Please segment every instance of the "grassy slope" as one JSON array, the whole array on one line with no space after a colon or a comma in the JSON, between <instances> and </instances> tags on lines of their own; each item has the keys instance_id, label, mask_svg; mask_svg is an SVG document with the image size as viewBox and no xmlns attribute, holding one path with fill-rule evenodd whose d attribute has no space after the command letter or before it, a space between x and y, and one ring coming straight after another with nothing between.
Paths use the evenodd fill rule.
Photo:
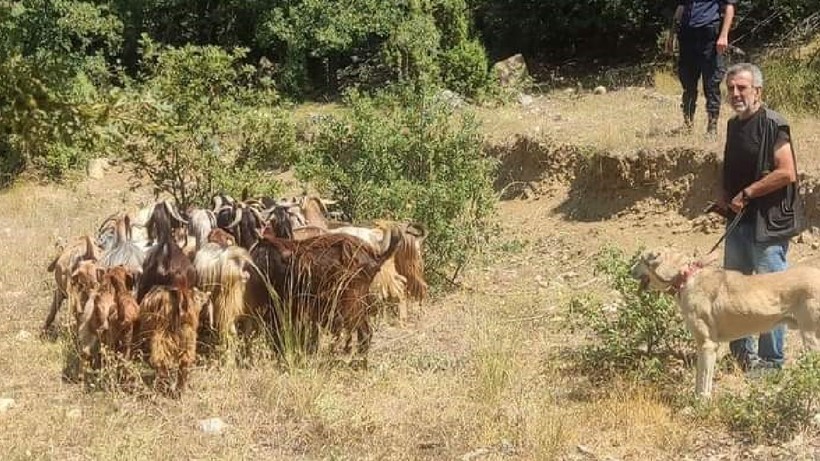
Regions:
<instances>
[{"instance_id":1,"label":"grassy slope","mask_svg":"<svg viewBox=\"0 0 820 461\"><path fill-rule=\"evenodd\" d=\"M630 250L647 243L678 243L707 247L717 236L694 233L669 236L660 228L641 221L571 222L552 212L562 199L561 194L536 201L503 203L499 210L503 234L464 275L462 289L430 301L403 327L383 318L377 330L368 371L315 365L286 373L264 358L248 369L203 367L194 370L191 389L181 400L168 400L143 391L133 395L83 391L79 385L61 383L60 374L65 355L62 344L32 338L45 316L53 283L44 269L53 255L54 239L93 231L95 223L118 208L133 208L146 196L128 191L121 176L97 182L83 182L73 187L22 185L0 193L0 319L0 397L14 397L17 406L0 416L0 453L7 459L455 459L467 454L482 459L591 459L590 455L623 459L702 459L718 452L737 457L743 448L727 438L723 429L712 424L701 427L684 414L676 413L652 391L641 386L617 385L603 393L569 371L565 353L586 339L564 330L567 300L576 293L607 290L589 267L592 256L602 244L614 243ZM664 127L675 122L676 103L617 93L575 100L562 96L544 101L544 107L554 107L566 124L542 124L544 131L609 147L641 144L627 133L652 128L631 125L629 120L650 120L658 113ZM527 130L534 117L503 110L487 128L494 137ZM196 420L221 416L230 426L224 435L206 435L196 430ZM623 123L598 139L602 124ZM717 386L729 387L737 377L723 376ZM673 142L703 142L696 135ZM681 224L682 218L673 216L666 219ZM607 121L597 113L613 113Z\"/></svg>"}]
</instances>

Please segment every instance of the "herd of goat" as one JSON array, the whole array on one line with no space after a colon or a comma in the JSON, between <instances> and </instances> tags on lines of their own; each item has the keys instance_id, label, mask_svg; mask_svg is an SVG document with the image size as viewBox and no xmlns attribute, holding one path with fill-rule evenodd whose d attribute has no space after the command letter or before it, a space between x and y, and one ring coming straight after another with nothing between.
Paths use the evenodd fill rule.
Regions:
<instances>
[{"instance_id":1,"label":"herd of goat","mask_svg":"<svg viewBox=\"0 0 820 461\"><path fill-rule=\"evenodd\" d=\"M378 302L397 303L400 319L405 319L407 302L424 300L428 288L423 276L422 245L427 234L423 224L377 221L369 228L328 219L326 201L312 195L290 200L237 200L223 194L215 197L211 208L190 208L181 212L169 199L132 213L117 213L104 220L95 236L86 235L65 246L48 267L57 281L52 302L43 330L47 333L65 299L74 318L73 328L83 369L101 367L101 349L106 348L127 361L142 356L156 372L155 386L165 391L181 392L201 342L227 346L236 338L247 338L258 332L268 333L275 350L280 353L289 334L301 332L297 346L308 352L316 352L320 331L330 332L335 346L349 354L354 334L357 356L365 359L372 335L370 316ZM176 385L171 383L171 371L177 369Z\"/></svg>"}]
</instances>

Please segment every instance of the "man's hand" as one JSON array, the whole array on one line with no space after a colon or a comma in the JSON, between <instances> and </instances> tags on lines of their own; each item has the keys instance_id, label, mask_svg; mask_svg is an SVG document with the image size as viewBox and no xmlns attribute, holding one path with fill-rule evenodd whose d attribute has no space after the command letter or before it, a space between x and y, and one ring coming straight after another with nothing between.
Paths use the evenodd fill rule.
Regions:
<instances>
[{"instance_id":1,"label":"man's hand","mask_svg":"<svg viewBox=\"0 0 820 461\"><path fill-rule=\"evenodd\" d=\"M715 213L724 218L729 219L730 217L726 205L725 201L720 200L723 203L713 202L709 202L706 207L703 211L705 213Z\"/></svg>"},{"instance_id":2,"label":"man's hand","mask_svg":"<svg viewBox=\"0 0 820 461\"><path fill-rule=\"evenodd\" d=\"M670 31L666 39L665 44L665 52L670 55L674 54L675 49L676 35L674 31Z\"/></svg>"},{"instance_id":3,"label":"man's hand","mask_svg":"<svg viewBox=\"0 0 820 461\"><path fill-rule=\"evenodd\" d=\"M724 54L726 51L728 47L728 37L722 34L718 37L716 45L716 51L720 54Z\"/></svg>"},{"instance_id":4,"label":"man's hand","mask_svg":"<svg viewBox=\"0 0 820 461\"><path fill-rule=\"evenodd\" d=\"M747 205L748 201L748 196L744 194L745 189L739 192L736 196L732 198L731 202L728 205L733 212L737 214Z\"/></svg>"}]
</instances>

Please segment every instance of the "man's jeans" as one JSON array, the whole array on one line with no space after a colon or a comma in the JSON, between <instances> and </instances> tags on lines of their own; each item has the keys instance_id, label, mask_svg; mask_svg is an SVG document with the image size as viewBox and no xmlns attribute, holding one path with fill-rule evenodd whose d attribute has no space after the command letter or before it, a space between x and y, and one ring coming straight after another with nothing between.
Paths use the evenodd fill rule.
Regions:
<instances>
[{"instance_id":1,"label":"man's jeans","mask_svg":"<svg viewBox=\"0 0 820 461\"><path fill-rule=\"evenodd\" d=\"M783 271L787 268L786 256L790 239L785 239L761 243L755 241L754 223L741 222L726 238L725 245L724 265L725 269L735 270L748 274L756 273L760 274ZM784 344L786 333L786 328L784 324L780 324L771 331L760 334L756 345L753 336L743 338L730 342L730 349L733 356L746 368L762 365L776 367L782 366L784 359Z\"/></svg>"}]
</instances>

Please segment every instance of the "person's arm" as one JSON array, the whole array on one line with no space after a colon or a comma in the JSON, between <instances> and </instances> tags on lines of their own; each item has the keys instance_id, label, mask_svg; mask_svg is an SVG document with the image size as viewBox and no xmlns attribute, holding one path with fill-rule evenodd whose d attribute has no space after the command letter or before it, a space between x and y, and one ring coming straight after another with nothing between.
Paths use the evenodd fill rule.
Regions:
<instances>
[{"instance_id":1,"label":"person's arm","mask_svg":"<svg viewBox=\"0 0 820 461\"><path fill-rule=\"evenodd\" d=\"M671 30L670 30L666 40L665 47L666 52L670 54L674 53L675 45L675 40L678 33L680 29L682 16L683 15L684 7L682 4L679 4L676 9L673 15L672 19Z\"/></svg>"},{"instance_id":2,"label":"person's arm","mask_svg":"<svg viewBox=\"0 0 820 461\"><path fill-rule=\"evenodd\" d=\"M682 4L678 4L674 13L673 18L673 25L679 25L682 19L683 14L684 10L684 5Z\"/></svg>"},{"instance_id":3,"label":"person's arm","mask_svg":"<svg viewBox=\"0 0 820 461\"><path fill-rule=\"evenodd\" d=\"M728 48L728 35L731 27L735 12L735 7L733 3L727 3L725 6L720 32L716 44L716 49L719 54L723 54Z\"/></svg>"},{"instance_id":4,"label":"person's arm","mask_svg":"<svg viewBox=\"0 0 820 461\"><path fill-rule=\"evenodd\" d=\"M733 198L730 205L733 211L737 212L745 206L747 200L766 195L787 186L789 184L796 181L796 173L790 140L782 139L776 142L774 158L775 167L773 171L746 187ZM742 196L745 191L746 197Z\"/></svg>"}]
</instances>

